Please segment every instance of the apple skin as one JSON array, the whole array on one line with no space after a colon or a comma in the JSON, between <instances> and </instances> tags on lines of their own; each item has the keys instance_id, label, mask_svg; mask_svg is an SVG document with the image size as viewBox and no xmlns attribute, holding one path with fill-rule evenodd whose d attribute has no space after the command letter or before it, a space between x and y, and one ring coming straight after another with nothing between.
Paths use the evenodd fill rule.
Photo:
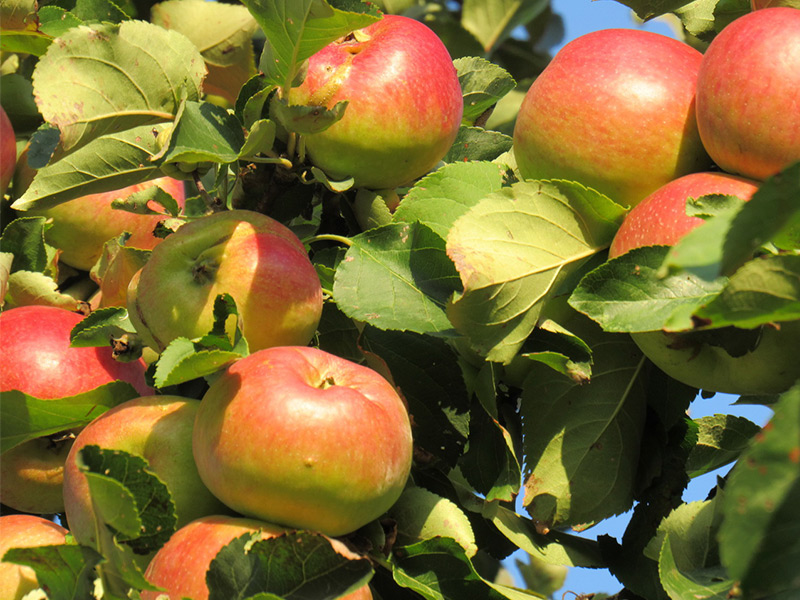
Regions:
<instances>
[{"instance_id":1,"label":"apple skin","mask_svg":"<svg viewBox=\"0 0 800 600\"><path fill-rule=\"evenodd\" d=\"M0 198L4 195L14 173L17 157L17 153L15 135L12 124L5 110L0 105Z\"/></svg>"},{"instance_id":2,"label":"apple skin","mask_svg":"<svg viewBox=\"0 0 800 600\"><path fill-rule=\"evenodd\" d=\"M800 0L751 0L751 6L752 10L756 10L773 7L790 7L800 9Z\"/></svg>"},{"instance_id":3,"label":"apple skin","mask_svg":"<svg viewBox=\"0 0 800 600\"><path fill-rule=\"evenodd\" d=\"M23 512L47 515L63 512L64 508L63 489L64 465L74 438L70 437L55 442L48 437L42 437L25 442L3 453L0 462L0 481L2 481L2 503Z\"/></svg>"},{"instance_id":4,"label":"apple skin","mask_svg":"<svg viewBox=\"0 0 800 600\"><path fill-rule=\"evenodd\" d=\"M184 206L185 198L184 182L175 179L163 177L114 191L92 194L68 201L44 210L30 210L20 214L52 218L53 225L46 233L47 242L61 250L59 260L72 267L87 271L91 269L100 257L106 242L117 237L126 231L132 234L125 245L150 250L163 240L151 234L157 224L168 217L164 215L141 215L111 208L111 202L118 198L123 199L136 192L157 186L173 196L180 206ZM161 207L153 206L156 210Z\"/></svg>"},{"instance_id":5,"label":"apple skin","mask_svg":"<svg viewBox=\"0 0 800 600\"><path fill-rule=\"evenodd\" d=\"M228 512L225 506L216 499L201 481L194 463L192 452L192 432L199 401L168 395L137 397L116 406L95 419L78 434L66 459L63 490L65 511L70 530L80 544L96 545L94 514L89 488L84 474L79 471L77 464L77 454L86 445L97 445L104 449L121 450L144 457L149 463L150 469L169 487L176 509L178 528L201 516Z\"/></svg>"},{"instance_id":6,"label":"apple skin","mask_svg":"<svg viewBox=\"0 0 800 600\"><path fill-rule=\"evenodd\" d=\"M60 525L38 516L18 514L0 516L0 559L10 548L24 548L64 544L68 531ZM7 600L21 600L28 592L40 588L35 573L30 567L7 562L0 562L0 598Z\"/></svg>"},{"instance_id":7,"label":"apple skin","mask_svg":"<svg viewBox=\"0 0 800 600\"><path fill-rule=\"evenodd\" d=\"M195 520L176 531L170 539L155 555L150 562L145 572L145 578L150 582L163 588L166 592L142 591L141 596L142 600L157 600L165 592L168 600L179 600L183 598L192 598L192 600L208 600L209 593L206 583L206 573L213 559L222 548L234 539L248 533L260 532L262 539L268 539L286 532L284 528L253 519L219 516L208 516ZM368 584L343 597L344 600L371 600L372 596ZM347 552L343 544L337 540L330 540L334 547L343 554Z\"/></svg>"},{"instance_id":8,"label":"apple skin","mask_svg":"<svg viewBox=\"0 0 800 600\"><path fill-rule=\"evenodd\" d=\"M256 352L234 363L224 374L214 381L202 400L195 424L193 447L198 470L206 485L229 507L245 515L294 528L308 529L332 536L348 534L383 514L399 498L409 474L412 457L412 435L406 406L392 385L374 370L311 347L277 347Z\"/></svg>"},{"instance_id":9,"label":"apple skin","mask_svg":"<svg viewBox=\"0 0 800 600\"><path fill-rule=\"evenodd\" d=\"M668 183L652 193L633 208L626 216L609 249L609 257L613 258L625 253L634 248L649 245L675 245L685 234L704 223L702 218L686 215L686 201L690 198L698 198L703 195L718 194L733 195L745 201L749 200L760 184L756 181L719 172L701 172L683 176Z\"/></svg>"},{"instance_id":10,"label":"apple skin","mask_svg":"<svg viewBox=\"0 0 800 600\"><path fill-rule=\"evenodd\" d=\"M521 176L526 179L572 179L603 193L619 204L633 206L662 185L682 175L706 169L711 164L698 135L694 107L695 85L703 54L686 44L659 34L639 30L608 29L584 35L567 44L553 59L530 87L520 107L513 135L515 155Z\"/></svg>"},{"instance_id":11,"label":"apple skin","mask_svg":"<svg viewBox=\"0 0 800 600\"><path fill-rule=\"evenodd\" d=\"M800 354L792 350L800 345L800 320L781 323L779 327L763 327L757 348L741 356L733 357L725 349L711 344L691 332L668 332L660 331L631 333L632 339L652 362L671 377L688 385L709 391L736 394L754 395L779 393L789 388L800 373ZM650 195L629 212L611 244L608 257L613 258L638 247L650 245L673 245L689 232L702 224L704 219L687 216L685 212L686 199L709 194L733 195L747 201L758 188L759 182L728 174L715 172L705 172L687 175L667 184ZM711 335L710 331L701 335Z\"/></svg>"},{"instance_id":12,"label":"apple skin","mask_svg":"<svg viewBox=\"0 0 800 600\"><path fill-rule=\"evenodd\" d=\"M712 159L725 171L760 180L766 179L800 158L800 19L800 9L785 7L773 7L751 12L730 23L715 37L705 52L697 82L697 121L702 140Z\"/></svg>"},{"instance_id":13,"label":"apple skin","mask_svg":"<svg viewBox=\"0 0 800 600\"><path fill-rule=\"evenodd\" d=\"M434 32L421 22L404 16L385 15L382 19L357 32L330 44L309 59L307 74L302 84L289 92L288 101L294 105L316 105L331 108L340 101L349 101L343 118L324 131L303 136L311 162L336 180L353 176L355 186L376 189L392 188L407 184L430 171L445 155L455 140L463 113L463 97L456 70L446 47ZM364 41L357 41L362 36L369 37Z\"/></svg>"},{"instance_id":14,"label":"apple skin","mask_svg":"<svg viewBox=\"0 0 800 600\"><path fill-rule=\"evenodd\" d=\"M209 332L213 324L213 307L217 294L228 293L235 299L251 351L278 345L305 345L312 339L321 316L323 298L320 281L303 245L291 230L266 215L246 210L231 210L210 215L186 224L156 247L144 267L134 275L128 289L128 310L132 321L145 343L160 352L176 337L197 338Z\"/></svg>"}]
</instances>

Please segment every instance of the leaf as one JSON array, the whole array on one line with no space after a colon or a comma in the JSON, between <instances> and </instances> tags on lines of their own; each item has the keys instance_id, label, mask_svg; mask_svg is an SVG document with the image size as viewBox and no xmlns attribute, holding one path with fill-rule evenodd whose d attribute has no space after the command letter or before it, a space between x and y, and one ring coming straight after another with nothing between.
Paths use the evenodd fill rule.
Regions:
<instances>
[{"instance_id":1,"label":"leaf","mask_svg":"<svg viewBox=\"0 0 800 600\"><path fill-rule=\"evenodd\" d=\"M87 546L62 544L54 545L18 548L13 548L7 551L2 558L4 563L13 563L30 567L35 572L37 584L48 593L48 597L66 600L82 600L93 597L95 574L94 568L103 560L103 556Z\"/></svg>"},{"instance_id":2,"label":"leaf","mask_svg":"<svg viewBox=\"0 0 800 600\"><path fill-rule=\"evenodd\" d=\"M776 594L797 595L800 591L800 583L797 578L797 566L800 562L800 515L797 510L800 499L800 385L783 394L774 408L774 415L733 468L726 485L723 508L723 520L719 533L720 555L732 578L741 581L743 595L747 597L764 597Z\"/></svg>"},{"instance_id":3,"label":"leaf","mask_svg":"<svg viewBox=\"0 0 800 600\"><path fill-rule=\"evenodd\" d=\"M167 192L157 185L152 185L135 192L125 197L115 198L111 201L112 208L143 215L157 215L166 213L173 217L179 217L181 209L178 203L171 194ZM151 202L162 207L164 211L160 212L151 208Z\"/></svg>"},{"instance_id":4,"label":"leaf","mask_svg":"<svg viewBox=\"0 0 800 600\"><path fill-rule=\"evenodd\" d=\"M155 157L158 165L177 162L199 162L208 161L222 163L230 163L237 160L244 144L244 134L240 123L237 118L224 109L209 102L199 102L187 101L178 115L168 143Z\"/></svg>"},{"instance_id":5,"label":"leaf","mask_svg":"<svg viewBox=\"0 0 800 600\"><path fill-rule=\"evenodd\" d=\"M525 181L489 195L456 221L447 237L447 253L458 269L465 290L448 303L447 315L458 331L469 337L472 347L489 360L508 363L537 324L542 307L547 298L557 292L559 283L595 254L608 246L624 214L624 209L603 196L577 183L560 181Z\"/></svg>"},{"instance_id":6,"label":"leaf","mask_svg":"<svg viewBox=\"0 0 800 600\"><path fill-rule=\"evenodd\" d=\"M645 416L646 397L642 375L643 357L628 336L604 332L578 314L563 324L591 346L594 362L591 381L582 385L544 365L534 364L523 385L521 404L525 474L525 495L523 503L531 517L548 529L597 521L625 511L631 508Z\"/></svg>"},{"instance_id":7,"label":"leaf","mask_svg":"<svg viewBox=\"0 0 800 600\"><path fill-rule=\"evenodd\" d=\"M47 122L59 126L63 153L74 151L100 136L138 127L172 120L182 99L197 100L201 92L201 85L206 69L199 52L185 36L142 21L125 21L119 24L96 24L70 29L52 45L38 63L33 75L34 92L40 111Z\"/></svg>"},{"instance_id":8,"label":"leaf","mask_svg":"<svg viewBox=\"0 0 800 600\"><path fill-rule=\"evenodd\" d=\"M45 34L54 38L60 37L69 29L85 24L85 22L73 12L71 12L59 6L47 5L39 8L38 14L40 22L40 31Z\"/></svg>"},{"instance_id":9,"label":"leaf","mask_svg":"<svg viewBox=\"0 0 800 600\"><path fill-rule=\"evenodd\" d=\"M750 442L752 437L762 429L758 426L745 418L732 415L718 414L713 416L705 417L695 420L699 427L697 446L693 448L686 465L686 470L692 478L714 470L736 460Z\"/></svg>"},{"instance_id":10,"label":"leaf","mask_svg":"<svg viewBox=\"0 0 800 600\"><path fill-rule=\"evenodd\" d=\"M657 535L653 537L646 547L644 555L658 562L665 540L670 539L670 552L677 567L684 572L698 571L707 568L719 567L719 557L716 537L721 517L719 508L720 498L716 497L712 500L698 501L681 504L667 515L659 525Z\"/></svg>"},{"instance_id":11,"label":"leaf","mask_svg":"<svg viewBox=\"0 0 800 600\"><path fill-rule=\"evenodd\" d=\"M11 206L16 210L45 210L66 201L91 194L116 190L161 177L163 173L149 160L158 150L156 138L159 127L144 126L109 135L95 140L64 158L39 170L31 184L21 198L17 199Z\"/></svg>"},{"instance_id":12,"label":"leaf","mask_svg":"<svg viewBox=\"0 0 800 600\"><path fill-rule=\"evenodd\" d=\"M423 488L413 486L408 486L387 514L397 522L398 532L397 544L406 545L437 537L448 537L454 539L464 550L467 556L473 557L478 549L475 542L475 537L468 518L456 504Z\"/></svg>"},{"instance_id":13,"label":"leaf","mask_svg":"<svg viewBox=\"0 0 800 600\"><path fill-rule=\"evenodd\" d=\"M464 57L453 60L456 69L464 100L464 111L462 120L465 124L474 125L476 120L486 111L495 105L499 100L516 87L516 83L509 73L501 67L485 59L478 57Z\"/></svg>"},{"instance_id":14,"label":"leaf","mask_svg":"<svg viewBox=\"0 0 800 600\"><path fill-rule=\"evenodd\" d=\"M706 304L695 311L694 315L704 326L725 327L730 325L742 328L752 328L777 321L788 321L800 319L800 255L782 254L761 257L746 263L734 273L719 294Z\"/></svg>"},{"instance_id":15,"label":"leaf","mask_svg":"<svg viewBox=\"0 0 800 600\"><path fill-rule=\"evenodd\" d=\"M478 39L486 53L490 53L506 39L516 27L527 24L547 8L548 4L547 0L464 0L462 17L461 22L463 27Z\"/></svg>"},{"instance_id":16,"label":"leaf","mask_svg":"<svg viewBox=\"0 0 800 600\"><path fill-rule=\"evenodd\" d=\"M246 159L261 153L265 153L272 149L276 134L276 126L274 122L267 119L261 119L250 125L250 130L240 151L239 159Z\"/></svg>"},{"instance_id":17,"label":"leaf","mask_svg":"<svg viewBox=\"0 0 800 600\"><path fill-rule=\"evenodd\" d=\"M653 246L634 249L603 264L586 275L580 282L569 299L570 305L599 323L604 330L618 332L660 331L668 323L682 323L680 317L688 318L694 310L713 299L723 288L724 280L710 282L686 272L672 273L661 279L658 274L660 267L669 250L667 246ZM693 324L689 322L682 328L690 328Z\"/></svg>"},{"instance_id":18,"label":"leaf","mask_svg":"<svg viewBox=\"0 0 800 600\"><path fill-rule=\"evenodd\" d=\"M363 350L380 358L390 373L394 383L402 392L414 422L414 439L416 445L450 467L454 466L463 452L469 429L469 402L465 384L455 354L444 340L411 332L386 331L367 325L363 330L361 344Z\"/></svg>"},{"instance_id":19,"label":"leaf","mask_svg":"<svg viewBox=\"0 0 800 600\"><path fill-rule=\"evenodd\" d=\"M349 101L339 101L330 109L323 106L313 105L289 105L285 99L280 98L270 106L271 112L280 123L289 131L301 134L313 134L322 132L343 118Z\"/></svg>"},{"instance_id":20,"label":"leaf","mask_svg":"<svg viewBox=\"0 0 800 600\"><path fill-rule=\"evenodd\" d=\"M151 251L126 246L124 242L128 239L128 235L124 232L120 237L110 240L104 244L104 248L100 258L90 271L90 275L93 281L99 285L101 299L98 308L116 306L127 306L127 288L134 274L145 265L148 259Z\"/></svg>"},{"instance_id":21,"label":"leaf","mask_svg":"<svg viewBox=\"0 0 800 600\"><path fill-rule=\"evenodd\" d=\"M129 318L127 309L122 307L109 307L96 310L76 324L70 334L70 347L99 347L108 346L109 338L118 336L125 333L134 333L135 329Z\"/></svg>"},{"instance_id":22,"label":"leaf","mask_svg":"<svg viewBox=\"0 0 800 600\"><path fill-rule=\"evenodd\" d=\"M42 305L59 307L72 311L80 309L80 302L75 298L59 291L57 282L50 276L42 273L29 271L14 271L7 279L7 289L4 298L4 308L8 309L21 306L32 305Z\"/></svg>"},{"instance_id":23,"label":"leaf","mask_svg":"<svg viewBox=\"0 0 800 600\"><path fill-rule=\"evenodd\" d=\"M734 587L734 582L726 577L724 571L719 568L707 569L685 573L676 563L669 535L664 540L659 558L659 569L660 581L670 598L700 600L728 600Z\"/></svg>"},{"instance_id":24,"label":"leaf","mask_svg":"<svg viewBox=\"0 0 800 600\"><path fill-rule=\"evenodd\" d=\"M65 398L51 400L39 399L16 390L3 391L3 401L0 407L0 439L0 454L26 441L67 430L83 427L107 410L121 403L141 395L127 382L117 381L97 387L88 392Z\"/></svg>"},{"instance_id":25,"label":"leaf","mask_svg":"<svg viewBox=\"0 0 800 600\"><path fill-rule=\"evenodd\" d=\"M102 527L109 526L115 533L115 539L126 544L138 555L149 554L162 546L174 532L177 520L174 503L166 486L149 468L147 460L142 457L119 450L107 450L95 445L86 445L78 452L77 463L80 471L86 476L96 517Z\"/></svg>"},{"instance_id":26,"label":"leaf","mask_svg":"<svg viewBox=\"0 0 800 600\"><path fill-rule=\"evenodd\" d=\"M445 305L452 294L459 289L458 275L446 254L444 240L423 223L394 223L367 231L352 238L352 244L336 271L333 290L336 303L346 315L358 321L363 321L381 329L411 330L419 333L448 334L453 329L445 313Z\"/></svg>"},{"instance_id":27,"label":"leaf","mask_svg":"<svg viewBox=\"0 0 800 600\"><path fill-rule=\"evenodd\" d=\"M512 149L513 143L512 137L499 132L487 130L479 127L469 126L460 127L455 140L449 151L442 160L447 163L474 161L492 161Z\"/></svg>"},{"instance_id":28,"label":"leaf","mask_svg":"<svg viewBox=\"0 0 800 600\"><path fill-rule=\"evenodd\" d=\"M0 237L0 245L3 251L14 255L11 272L20 271L30 271L43 274L57 275L57 271L55 266L56 250L45 242L45 232L51 227L43 216L29 217L23 217L15 219L6 225Z\"/></svg>"},{"instance_id":29,"label":"leaf","mask_svg":"<svg viewBox=\"0 0 800 600\"><path fill-rule=\"evenodd\" d=\"M378 14L375 8L355 2L327 2L323 0L244 0L243 4L248 8L266 35L266 39L259 66L269 84L288 89L299 73L301 64L316 52L335 40L375 21ZM347 5L344 10L334 9L334 5Z\"/></svg>"},{"instance_id":30,"label":"leaf","mask_svg":"<svg viewBox=\"0 0 800 600\"><path fill-rule=\"evenodd\" d=\"M337 598L366 585L372 574L372 568L368 560L354 555L346 556L336 551L329 540L320 534L300 531L253 542L253 534L247 534L235 539L221 549L210 565L206 578L209 591L209 600L228 600L232 598L281 598L285 600L303 600L311 598Z\"/></svg>"}]
</instances>

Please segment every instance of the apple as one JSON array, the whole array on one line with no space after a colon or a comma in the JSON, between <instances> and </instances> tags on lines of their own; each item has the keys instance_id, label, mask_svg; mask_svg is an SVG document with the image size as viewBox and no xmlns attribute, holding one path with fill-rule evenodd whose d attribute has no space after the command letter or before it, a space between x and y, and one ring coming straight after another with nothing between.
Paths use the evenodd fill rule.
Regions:
<instances>
[{"instance_id":1,"label":"apple","mask_svg":"<svg viewBox=\"0 0 800 600\"><path fill-rule=\"evenodd\" d=\"M63 527L51 521L37 516L20 514L0 515L0 559L10 548L25 548L64 544L68 531ZM30 592L40 588L34 571L29 567L8 562L0 561L0 598L7 600L20 600Z\"/></svg>"},{"instance_id":2,"label":"apple","mask_svg":"<svg viewBox=\"0 0 800 600\"><path fill-rule=\"evenodd\" d=\"M752 10L774 7L790 7L800 9L800 0L751 0L751 6Z\"/></svg>"},{"instance_id":3,"label":"apple","mask_svg":"<svg viewBox=\"0 0 800 600\"><path fill-rule=\"evenodd\" d=\"M11 122L5 110L0 105L0 198L4 195L14 173L16 163L17 155L15 133Z\"/></svg>"},{"instance_id":4,"label":"apple","mask_svg":"<svg viewBox=\"0 0 800 600\"><path fill-rule=\"evenodd\" d=\"M40 399L57 401L62 398L90 391L102 385L118 380L127 381L141 394L152 393L152 389L146 385L144 375L146 367L144 361L118 362L112 356L110 348L73 348L69 346L71 329L84 318L80 314L56 307L32 305L14 308L0 313L0 326L3 342L0 346L0 393L17 390ZM0 501L16 510L41 514L49 514L63 511L61 492L64 459L72 438L68 435L31 440L3 453L0 463L3 484L0 488Z\"/></svg>"},{"instance_id":5,"label":"apple","mask_svg":"<svg viewBox=\"0 0 800 600\"><path fill-rule=\"evenodd\" d=\"M339 102L348 101L343 118L324 131L304 135L305 147L311 162L333 179L354 178L354 186L377 189L392 188L407 184L430 171L445 155L454 141L460 125L463 112L462 92L454 65L446 47L433 31L416 19L395 15L385 15L382 19L328 45L309 59L307 75L301 85L291 89L287 99L290 104L333 107Z\"/></svg>"},{"instance_id":6,"label":"apple","mask_svg":"<svg viewBox=\"0 0 800 600\"><path fill-rule=\"evenodd\" d=\"M750 351L735 357L716 343L722 335L728 340L742 339L753 333L730 328L719 331L677 332L654 331L632 333L633 341L652 362L671 377L688 385L709 391L751 395L779 393L789 388L800 374L800 354L792 350L800 345L800 321L783 322L777 327L763 327L759 333L756 347ZM650 245L673 245L689 232L705 222L701 218L687 216L685 210L687 198L711 194L733 195L747 201L758 188L759 182L723 173L708 172L687 175L669 183L650 195L629 212L612 242L609 252L611 259L635 248Z\"/></svg>"},{"instance_id":7,"label":"apple","mask_svg":"<svg viewBox=\"0 0 800 600\"><path fill-rule=\"evenodd\" d=\"M399 498L409 474L412 457L412 434L405 404L391 384L374 370L312 347L277 347L259 351L239 360L213 382L203 398L196 419L193 440L194 457L202 480L227 506L245 515L290 527L313 530L332 536L348 534L383 514Z\"/></svg>"},{"instance_id":8,"label":"apple","mask_svg":"<svg viewBox=\"0 0 800 600\"><path fill-rule=\"evenodd\" d=\"M305 345L313 338L321 316L323 298L320 281L302 243L290 229L266 215L246 210L231 210L203 217L184 225L155 248L144 267L133 276L128 291L128 308L131 319L146 344L161 352L176 337L197 338L209 332L213 324L213 305L218 294L228 293L235 299L251 351L278 345Z\"/></svg>"},{"instance_id":9,"label":"apple","mask_svg":"<svg viewBox=\"0 0 800 600\"><path fill-rule=\"evenodd\" d=\"M150 468L169 488L176 510L178 528L201 516L226 512L225 506L216 499L201 481L194 463L192 452L192 431L199 402L197 400L167 395L140 397L123 403L104 413L80 431L72 446L65 465L63 490L65 511L70 530L78 542L89 545L96 545L94 512L89 487L84 474L79 470L77 462L78 452L87 445L97 445L104 449L119 450L144 457L149 463Z\"/></svg>"},{"instance_id":10,"label":"apple","mask_svg":"<svg viewBox=\"0 0 800 600\"><path fill-rule=\"evenodd\" d=\"M625 253L634 248L649 245L674 245L686 234L704 222L703 218L686 215L686 203L688 199L710 194L718 194L731 195L747 201L758 188L760 182L719 172L701 172L683 176L668 183L652 193L629 212L617 232L609 250L609 257L613 258Z\"/></svg>"},{"instance_id":11,"label":"apple","mask_svg":"<svg viewBox=\"0 0 800 600\"><path fill-rule=\"evenodd\" d=\"M710 156L724 170L762 181L800 158L800 20L800 9L785 7L773 7L748 13L729 24L711 42L704 55L697 82L697 121L702 140Z\"/></svg>"},{"instance_id":12,"label":"apple","mask_svg":"<svg viewBox=\"0 0 800 600\"><path fill-rule=\"evenodd\" d=\"M153 231L157 224L168 217L164 215L143 215L111 208L111 202L118 198L123 199L136 192L157 186L173 196L180 206L184 206L185 194L183 182L173 178L163 177L114 191L92 194L68 201L47 209L26 211L21 214L33 216L44 216L52 219L52 226L46 233L47 242L61 250L60 261L77 269L90 270L101 256L105 243L125 232L132 233L126 244L134 248L153 249L163 239L154 236Z\"/></svg>"},{"instance_id":13,"label":"apple","mask_svg":"<svg viewBox=\"0 0 800 600\"><path fill-rule=\"evenodd\" d=\"M519 110L513 134L513 148L521 176L526 179L572 179L603 193L619 204L631 206L676 177L705 169L710 163L698 134L694 110L695 84L703 55L686 44L659 34L638 30L608 29L587 34L568 43L554 58L529 88Z\"/></svg>"},{"instance_id":14,"label":"apple","mask_svg":"<svg viewBox=\"0 0 800 600\"><path fill-rule=\"evenodd\" d=\"M184 597L194 600L208 600L209 593L206 583L206 574L213 559L222 548L234 539L249 533L260 533L260 539L268 539L286 533L285 529L265 522L252 519L223 516L208 516L195 520L176 531L168 541L155 555L150 562L145 572L145 579L167 591L165 600L179 600ZM371 600L372 596L368 584L342 598L346 600ZM158 600L164 592L142 591L141 596L142 600ZM347 556L348 552L341 541L330 539L334 549Z\"/></svg>"}]
</instances>

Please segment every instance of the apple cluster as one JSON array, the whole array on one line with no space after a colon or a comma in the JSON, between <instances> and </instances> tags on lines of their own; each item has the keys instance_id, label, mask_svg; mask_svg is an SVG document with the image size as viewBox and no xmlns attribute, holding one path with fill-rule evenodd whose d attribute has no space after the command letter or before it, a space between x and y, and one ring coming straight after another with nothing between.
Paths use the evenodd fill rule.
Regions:
<instances>
[{"instance_id":1,"label":"apple cluster","mask_svg":"<svg viewBox=\"0 0 800 600\"><path fill-rule=\"evenodd\" d=\"M712 194L733 195L747 202L762 182L800 159L800 10L778 6L752 11L726 26L703 53L684 43L654 33L629 30L605 30L580 37L565 46L530 87L521 106L514 131L514 148L521 176L532 179L570 179L592 187L631 208L610 247L609 258L615 258L635 248L656 245L672 246L705 220L686 213L686 200ZM790 321L776 326L762 327L756 346L735 357L703 333L659 331L632 333L633 340L656 365L677 380L704 390L740 394L772 394L788 390L800 372L798 354L786 350L800 344L800 322Z\"/></svg>"}]
</instances>

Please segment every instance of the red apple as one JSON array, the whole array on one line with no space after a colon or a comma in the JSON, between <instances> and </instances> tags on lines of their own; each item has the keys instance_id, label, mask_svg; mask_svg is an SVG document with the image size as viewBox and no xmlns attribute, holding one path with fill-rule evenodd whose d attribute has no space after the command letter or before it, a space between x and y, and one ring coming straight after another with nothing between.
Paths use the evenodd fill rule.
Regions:
<instances>
[{"instance_id":1,"label":"red apple","mask_svg":"<svg viewBox=\"0 0 800 600\"><path fill-rule=\"evenodd\" d=\"M307 76L300 86L291 90L288 100L291 104L323 106L329 108L342 101L349 102L343 118L324 131L304 136L305 146L312 163L337 180L353 176L355 186L377 189L392 188L409 183L431 170L445 155L454 141L461 123L463 108L462 90L448 50L434 32L419 21L404 16L386 15L380 20L327 46L309 59Z\"/></svg>"},{"instance_id":2,"label":"red apple","mask_svg":"<svg viewBox=\"0 0 800 600\"><path fill-rule=\"evenodd\" d=\"M104 449L120 450L143 457L149 462L150 469L169 487L176 510L178 528L199 517L227 511L203 484L197 472L192 454L192 431L199 402L193 399L164 395L142 397L127 401L104 413L89 424L79 433L66 460L64 475L64 504L69 527L78 542L90 545L96 544L94 513L89 487L84 474L79 471L77 461L78 452L87 445L97 445Z\"/></svg>"},{"instance_id":3,"label":"red apple","mask_svg":"<svg viewBox=\"0 0 800 600\"><path fill-rule=\"evenodd\" d=\"M24 548L64 544L67 530L54 522L33 515L14 514L0 516L0 559L10 548ZM29 567L3 561L0 564L0 598L7 600L21 600L25 595L39 587L35 572Z\"/></svg>"},{"instance_id":4,"label":"red apple","mask_svg":"<svg viewBox=\"0 0 800 600\"><path fill-rule=\"evenodd\" d=\"M536 79L526 94L519 111L514 131L514 151L520 173L525 179L569 179L598 190L620 204L631 206L676 177L706 168L710 163L698 136L694 111L695 84L702 57L700 52L683 43L659 34L639 30L607 29L582 36L567 44Z\"/></svg>"},{"instance_id":5,"label":"red apple","mask_svg":"<svg viewBox=\"0 0 800 600\"><path fill-rule=\"evenodd\" d=\"M209 516L198 519L179 529L155 555L150 562L145 572L145 578L152 583L166 590L166 600L179 600L184 597L194 600L207 600L209 593L206 583L206 574L213 559L222 548L234 539L248 533L261 533L261 539L268 539L284 533L285 529L265 522L252 519L217 516ZM372 595L367 585L342 598L346 600L372 600ZM142 600L157 600L163 592L144 591L141 595ZM335 549L343 554L347 554L346 547L337 540L330 540Z\"/></svg>"},{"instance_id":6,"label":"red apple","mask_svg":"<svg viewBox=\"0 0 800 600\"><path fill-rule=\"evenodd\" d=\"M759 182L723 173L703 172L684 176L670 182L658 189L631 210L617 232L609 250L609 258L616 257L634 248L649 245L675 245L685 234L705 222L702 218L686 215L686 203L688 199L710 194L719 194L732 195L748 201L758 188Z\"/></svg>"},{"instance_id":7,"label":"red apple","mask_svg":"<svg viewBox=\"0 0 800 600\"><path fill-rule=\"evenodd\" d=\"M382 515L398 498L409 474L412 456L412 437L406 406L392 385L375 371L311 347L277 347L257 352L234 363L225 373L215 380L202 400L195 426L193 448L198 470L206 485L227 505L242 514L291 527L308 529L335 536L349 533Z\"/></svg>"},{"instance_id":8,"label":"red apple","mask_svg":"<svg viewBox=\"0 0 800 600\"><path fill-rule=\"evenodd\" d=\"M4 195L15 169L17 155L15 135L12 124L5 111L0 105L0 198Z\"/></svg>"},{"instance_id":9,"label":"red apple","mask_svg":"<svg viewBox=\"0 0 800 600\"><path fill-rule=\"evenodd\" d=\"M800 321L780 323L780 328L763 327L756 347L750 352L734 357L722 347L713 343L716 332L670 332L658 331L633 333L632 338L647 357L669 376L688 385L710 391L738 394L769 394L782 392L789 388L800 373L800 354L792 350L800 344ZM687 198L711 194L726 194L749 200L758 187L758 182L722 173L698 173L685 176L667 184L649 196L629 212L611 244L609 256L613 258L638 247L650 245L673 245L689 232L703 223L703 219L687 216L685 210ZM720 335L733 336L748 335L729 327Z\"/></svg>"},{"instance_id":10,"label":"red apple","mask_svg":"<svg viewBox=\"0 0 800 600\"><path fill-rule=\"evenodd\" d=\"M762 180L800 159L800 37L800 10L787 7L774 7L749 13L737 19L724 28L710 44L704 55L697 82L697 121L702 140L710 156L723 170Z\"/></svg>"},{"instance_id":11,"label":"red apple","mask_svg":"<svg viewBox=\"0 0 800 600\"><path fill-rule=\"evenodd\" d=\"M157 224L165 219L167 215L142 215L112 208L111 203L114 199L126 197L134 193L157 185L175 198L179 205L183 206L185 199L184 185L182 181L164 177L114 191L88 195L60 204L48 209L24 211L23 215L51 217L53 225L46 233L47 242L61 250L60 260L77 269L90 270L101 256L105 243L127 231L132 234L127 242L128 246L145 249L153 249L162 239L154 236L153 231Z\"/></svg>"},{"instance_id":12,"label":"red apple","mask_svg":"<svg viewBox=\"0 0 800 600\"><path fill-rule=\"evenodd\" d=\"M244 210L232 210L205 217L186 224L156 247L145 266L133 277L128 292L128 310L137 330L149 346L161 351L176 337L197 338L209 332L213 323L213 306L217 294L228 293L235 299L243 324L243 330L251 351L277 345L308 344L315 332L321 316L322 294L320 281L303 245L290 229L263 214Z\"/></svg>"}]
</instances>

